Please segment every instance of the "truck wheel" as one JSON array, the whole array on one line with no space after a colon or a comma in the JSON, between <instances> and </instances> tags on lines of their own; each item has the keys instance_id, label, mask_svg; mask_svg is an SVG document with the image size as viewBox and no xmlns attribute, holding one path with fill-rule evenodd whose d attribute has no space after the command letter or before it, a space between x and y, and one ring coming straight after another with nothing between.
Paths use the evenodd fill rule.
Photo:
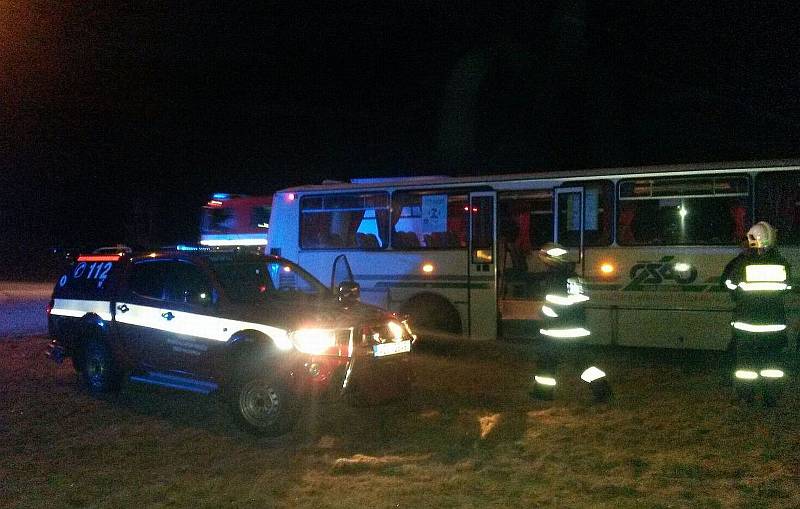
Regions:
<instances>
[{"instance_id":1,"label":"truck wheel","mask_svg":"<svg viewBox=\"0 0 800 509\"><path fill-rule=\"evenodd\" d=\"M75 354L70 358L72 366L75 372L79 375L83 372L84 366L84 361L82 355L82 351L80 354L78 353Z\"/></svg>"},{"instance_id":2,"label":"truck wheel","mask_svg":"<svg viewBox=\"0 0 800 509\"><path fill-rule=\"evenodd\" d=\"M102 340L94 339L89 339L83 347L81 355L80 372L84 384L90 394L97 396L119 390L120 384L120 378L119 371L109 347Z\"/></svg>"},{"instance_id":3,"label":"truck wheel","mask_svg":"<svg viewBox=\"0 0 800 509\"><path fill-rule=\"evenodd\" d=\"M289 391L285 384L270 376L260 375L245 380L237 384L231 396L231 402L234 413L242 426L251 433L268 436L277 436L286 433L292 429L296 418L296 401Z\"/></svg>"}]
</instances>

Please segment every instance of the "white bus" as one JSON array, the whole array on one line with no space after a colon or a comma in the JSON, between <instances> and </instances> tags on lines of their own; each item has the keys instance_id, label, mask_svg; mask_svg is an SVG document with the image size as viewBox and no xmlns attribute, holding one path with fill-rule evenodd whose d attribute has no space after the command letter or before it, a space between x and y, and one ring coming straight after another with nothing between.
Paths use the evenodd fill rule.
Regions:
<instances>
[{"instance_id":1,"label":"white bus","mask_svg":"<svg viewBox=\"0 0 800 509\"><path fill-rule=\"evenodd\" d=\"M766 220L777 228L780 250L793 266L800 271L800 161L763 162L643 167L471 177L437 177L355 180L350 183L329 183L292 188L275 193L269 239L270 251L295 261L321 278L327 278L336 255L347 254L364 301L409 314L418 330L432 329L471 338L535 337L542 306L536 289L537 249L550 240L568 248L590 291L587 316L594 343L671 348L726 349L730 340L731 301L718 281L726 263L737 254L753 221ZM800 294L789 293L790 338L796 338L800 308Z\"/></svg>"}]
</instances>

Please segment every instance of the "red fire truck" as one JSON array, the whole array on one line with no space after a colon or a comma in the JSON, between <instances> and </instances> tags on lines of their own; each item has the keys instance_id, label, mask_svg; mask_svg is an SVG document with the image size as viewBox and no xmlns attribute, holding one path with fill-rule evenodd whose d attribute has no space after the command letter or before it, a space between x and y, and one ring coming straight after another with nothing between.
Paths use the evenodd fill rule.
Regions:
<instances>
[{"instance_id":1,"label":"red fire truck","mask_svg":"<svg viewBox=\"0 0 800 509\"><path fill-rule=\"evenodd\" d=\"M222 193L215 193L207 204L202 207L200 244L209 247L238 246L266 246L272 200L272 196L251 196Z\"/></svg>"}]
</instances>

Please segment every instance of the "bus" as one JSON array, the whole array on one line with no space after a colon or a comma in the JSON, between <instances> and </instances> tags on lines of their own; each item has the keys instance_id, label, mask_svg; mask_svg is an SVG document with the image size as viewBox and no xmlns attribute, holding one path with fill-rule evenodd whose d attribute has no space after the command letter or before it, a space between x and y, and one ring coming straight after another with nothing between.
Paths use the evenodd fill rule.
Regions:
<instances>
[{"instance_id":1,"label":"bus","mask_svg":"<svg viewBox=\"0 0 800 509\"><path fill-rule=\"evenodd\" d=\"M472 177L421 177L390 179L356 179L350 182L294 187L275 193L269 251L298 262L319 277L326 277L336 255L346 254L365 302L408 314L416 328L470 338L535 337L540 327L541 295L536 290L536 274L542 272L536 250L551 241L567 249L588 289L587 317L591 342L612 345L722 350L730 346L731 299L719 282L724 266L740 252L749 227L762 219L776 227L780 251L800 271L800 161L786 161L702 164L563 171ZM800 303L800 296L790 291L787 297L790 337L796 340Z\"/></svg>"},{"instance_id":2,"label":"bus","mask_svg":"<svg viewBox=\"0 0 800 509\"><path fill-rule=\"evenodd\" d=\"M201 208L200 233L200 245L211 247L253 246L257 249L262 249L266 246L272 202L272 196L251 196L222 193L214 193L206 205Z\"/></svg>"}]
</instances>

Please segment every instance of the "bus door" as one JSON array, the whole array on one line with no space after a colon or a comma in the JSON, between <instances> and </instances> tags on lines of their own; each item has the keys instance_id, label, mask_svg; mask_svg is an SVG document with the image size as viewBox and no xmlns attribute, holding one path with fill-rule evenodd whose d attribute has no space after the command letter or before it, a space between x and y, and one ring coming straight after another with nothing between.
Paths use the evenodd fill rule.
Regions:
<instances>
[{"instance_id":1,"label":"bus door","mask_svg":"<svg viewBox=\"0 0 800 509\"><path fill-rule=\"evenodd\" d=\"M469 336L478 339L495 339L497 333L496 266L495 218L496 214L496 193L492 191L471 193L469 202L470 210L470 249L468 265L469 287Z\"/></svg>"},{"instance_id":2,"label":"bus door","mask_svg":"<svg viewBox=\"0 0 800 509\"><path fill-rule=\"evenodd\" d=\"M555 188L554 241L569 251L567 255L568 259L577 262L576 269L581 275L585 275L584 236L584 187L579 187Z\"/></svg>"}]
</instances>

